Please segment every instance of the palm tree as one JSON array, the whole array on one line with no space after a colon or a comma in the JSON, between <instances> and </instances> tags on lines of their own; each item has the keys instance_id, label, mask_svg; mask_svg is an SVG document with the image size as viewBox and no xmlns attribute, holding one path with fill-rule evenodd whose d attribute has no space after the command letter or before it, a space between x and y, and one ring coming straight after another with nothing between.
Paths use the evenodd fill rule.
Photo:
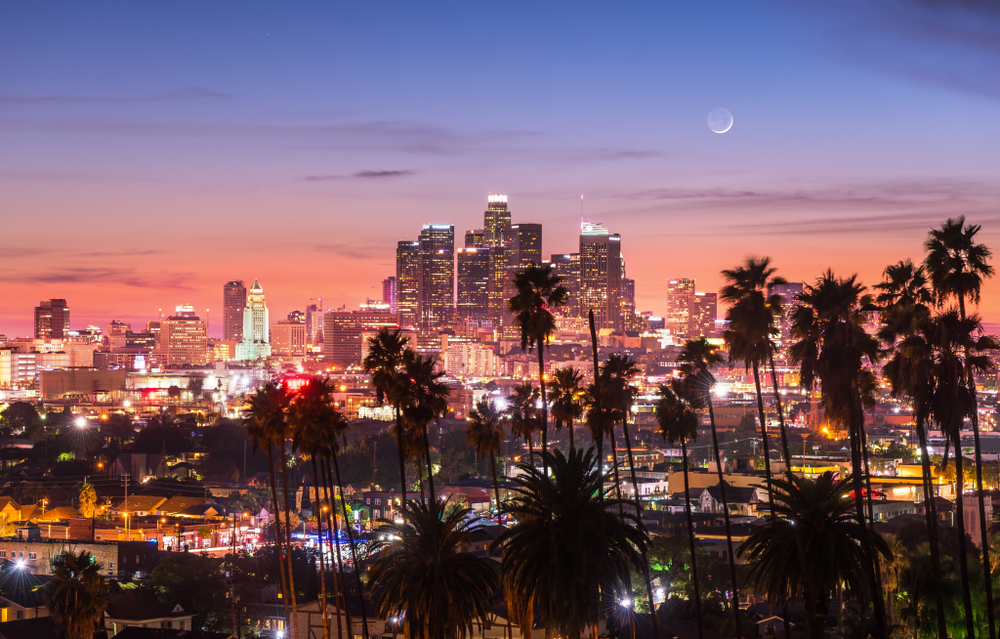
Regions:
<instances>
[{"instance_id":1,"label":"palm tree","mask_svg":"<svg viewBox=\"0 0 1000 639\"><path fill-rule=\"evenodd\" d=\"M601 602L624 593L631 568L640 569L648 538L639 520L631 514L617 516L610 511L619 505L618 501L605 498L605 477L594 457L593 449L571 451L568 457L558 450L542 451L543 463L549 470L549 475L528 464L520 464L515 498L505 507L517 523L501 533L491 547L504 549L501 572L505 592L524 636L530 632L532 612L540 614L548 628L570 638L579 638L585 625L596 625Z\"/></svg>"},{"instance_id":2,"label":"palm tree","mask_svg":"<svg viewBox=\"0 0 1000 639\"><path fill-rule=\"evenodd\" d=\"M779 333L776 320L782 314L782 299L780 295L771 293L773 287L787 283L784 278L775 276L776 269L770 266L770 257L748 257L743 264L731 269L721 271L727 282L720 292L720 299L730 305L726 315L728 327L723 336L731 360L743 362L747 369L753 371L761 431L766 477L769 482L771 475L766 419L759 369L770 362L776 407L779 420L783 457L787 472L792 468L781 401L774 363L774 345L771 337Z\"/></svg>"},{"instance_id":3,"label":"palm tree","mask_svg":"<svg viewBox=\"0 0 1000 639\"><path fill-rule=\"evenodd\" d=\"M570 451L575 449L573 422L583 416L586 391L581 385L584 376L578 369L571 367L563 367L555 370L551 387L551 410L557 431L565 424L569 432Z\"/></svg>"},{"instance_id":4,"label":"palm tree","mask_svg":"<svg viewBox=\"0 0 1000 639\"><path fill-rule=\"evenodd\" d=\"M534 451L532 443L532 433L539 430L539 422L536 405L539 397L538 389L529 382L524 382L513 387L512 392L507 398L507 407L506 411L511 421L511 431L520 436L526 441L528 446L530 463L534 466Z\"/></svg>"},{"instance_id":5,"label":"palm tree","mask_svg":"<svg viewBox=\"0 0 1000 639\"><path fill-rule=\"evenodd\" d=\"M876 287L882 291L877 300L882 310L883 328L879 336L895 349L892 356L883 368L883 376L891 382L893 396L909 396L913 405L922 469L922 480L931 559L931 573L934 583L941 583L941 561L930 458L927 447L926 422L931 414L935 386L929 345L922 332L929 327L929 291L917 280L918 270L901 262L886 269L886 281ZM940 589L935 589L937 626L939 639L947 639L947 629L943 599ZM917 604L914 599L903 605L912 608ZM904 297L899 291L909 291Z\"/></svg>"},{"instance_id":6,"label":"palm tree","mask_svg":"<svg viewBox=\"0 0 1000 639\"><path fill-rule=\"evenodd\" d=\"M468 443L475 448L480 455L489 457L491 464L491 470L494 486L498 517L502 528L502 519L499 515L502 503L499 488L496 466L496 456L500 451L505 432L503 424L503 415L492 403L485 399L481 399L469 416L466 434Z\"/></svg>"},{"instance_id":7,"label":"palm tree","mask_svg":"<svg viewBox=\"0 0 1000 639\"><path fill-rule=\"evenodd\" d=\"M961 431L964 419L976 411L975 391L967 385L967 371L985 371L992 368L988 358L981 353L1000 347L992 337L982 336L980 319L974 315L963 320L955 309L940 314L925 322L919 334L911 339L908 347L913 349L913 357L925 367L924 373L932 387L929 399L929 412L955 447L956 491L956 518L959 535L959 560L967 629L971 636L975 625L973 614L966 556L966 539L964 517L964 456L961 445Z\"/></svg>"},{"instance_id":8,"label":"palm tree","mask_svg":"<svg viewBox=\"0 0 1000 639\"><path fill-rule=\"evenodd\" d=\"M632 358L615 353L609 356L601 367L601 391L603 395L603 406L610 421L606 422L613 429L614 422L620 422L622 425L633 486L637 504L639 504L639 491L634 466L631 442L627 424L637 392L629 383L631 378L638 374L640 370ZM621 484L617 475L617 449L615 452L616 484ZM616 440L612 435L612 441Z\"/></svg>"},{"instance_id":9,"label":"palm tree","mask_svg":"<svg viewBox=\"0 0 1000 639\"><path fill-rule=\"evenodd\" d=\"M432 463L427 428L431 421L440 418L448 409L447 398L451 391L440 379L446 374L442 371L435 372L436 361L430 357L425 358L411 350L405 350L400 375L400 383L393 389L393 399L400 406L404 421L421 435L428 471L429 494L431 501L435 500Z\"/></svg>"},{"instance_id":10,"label":"palm tree","mask_svg":"<svg viewBox=\"0 0 1000 639\"><path fill-rule=\"evenodd\" d=\"M833 473L827 472L813 480L788 474L784 480L775 479L771 482L774 490L771 501L774 517L752 532L740 549L740 555L755 564L750 575L755 585L775 600L793 598L801 591L805 600L811 637L820 637L823 633L823 623L831 597L841 582L864 599L877 599L881 595L871 590L870 570L871 562L863 548L870 547L887 559L891 559L889 548L879 535L871 531L851 513L852 503L848 498L852 488L852 478L835 479ZM808 560L803 562L798 554L787 551L796 544L797 535L807 549Z\"/></svg>"},{"instance_id":11,"label":"palm tree","mask_svg":"<svg viewBox=\"0 0 1000 639\"><path fill-rule=\"evenodd\" d=\"M283 477L286 472L284 461L285 440L287 433L287 411L290 404L290 397L284 389L275 383L267 383L256 391L249 399L250 404L244 419L244 426L253 445L254 453L260 446L265 449L268 457L270 485L274 518L274 530L279 559L279 574L282 590L287 596L282 597L286 620L290 620L294 629L297 624L297 613L291 559L290 533L286 538L282 536L281 509L275 478L274 447L280 448L281 470ZM289 616L289 602L291 602L292 612Z\"/></svg>"},{"instance_id":12,"label":"palm tree","mask_svg":"<svg viewBox=\"0 0 1000 639\"><path fill-rule=\"evenodd\" d=\"M372 384L375 388L377 401L380 405L390 398L394 397L393 389L400 383L399 372L402 364L408 338L401 335L400 328L393 331L383 326L376 335L368 339L368 352L363 361L364 370L371 375ZM392 401L396 419L395 430L397 441L402 503L406 503L406 481L404 435L399 402Z\"/></svg>"},{"instance_id":13,"label":"palm tree","mask_svg":"<svg viewBox=\"0 0 1000 639\"><path fill-rule=\"evenodd\" d=\"M656 421L664 440L672 444L679 441L681 445L685 496L685 509L690 546L692 578L692 583L699 639L703 638L703 623L697 566L696 545L691 506L688 459L686 443L689 438L693 439L697 436L698 420L697 416L687 403L669 386L661 385L658 392L659 396L655 411ZM675 385L680 386L679 382L675 379Z\"/></svg>"},{"instance_id":14,"label":"palm tree","mask_svg":"<svg viewBox=\"0 0 1000 639\"><path fill-rule=\"evenodd\" d=\"M52 567L52 577L45 590L45 604L55 622L62 630L67 639L92 639L104 614L107 604L104 596L107 591L107 585L101 576L102 564L96 562L90 552L82 551L78 554L71 551L67 551L56 557Z\"/></svg>"},{"instance_id":15,"label":"palm tree","mask_svg":"<svg viewBox=\"0 0 1000 639\"><path fill-rule=\"evenodd\" d=\"M518 293L509 302L510 311L515 314L515 321L521 332L521 349L529 351L537 345L541 404L541 415L542 451L547 450L547 404L545 380L544 355L543 351L556 327L555 318L551 311L567 304L569 294L568 290L560 284L561 278L553 273L551 264L537 265L533 263L515 276L514 285Z\"/></svg>"},{"instance_id":16,"label":"palm tree","mask_svg":"<svg viewBox=\"0 0 1000 639\"><path fill-rule=\"evenodd\" d=\"M858 524L865 524L865 492L863 453L865 449L864 412L866 405L872 402L873 378L865 364L875 364L883 357L877 339L865 331L867 309L874 304L855 274L847 278L838 278L829 269L812 285L807 285L797 298L800 304L794 312L792 334L798 341L791 346L789 353L792 361L800 365L801 387L811 391L817 378L821 381L823 406L830 419L846 427L850 434L855 504ZM873 597L877 637L883 639L887 637L884 602L880 595L878 559L874 550L864 537L864 551L869 563L870 591Z\"/></svg>"},{"instance_id":17,"label":"palm tree","mask_svg":"<svg viewBox=\"0 0 1000 639\"><path fill-rule=\"evenodd\" d=\"M947 220L939 229L931 230L925 243L926 256L925 265L933 287L934 296L939 306L954 298L958 301L959 319L967 319L965 301L967 297L977 305L980 301L983 280L992 276L995 269L988 263L992 253L985 245L975 242L981 225L966 225L964 216ZM966 369L966 380L974 405L970 416L973 428L979 516L981 522L986 522L982 476L982 462L978 416L978 402L974 375L972 369ZM989 632L991 639L996 639L996 635L991 568L989 557L989 543L986 525L981 525L981 534Z\"/></svg>"},{"instance_id":18,"label":"palm tree","mask_svg":"<svg viewBox=\"0 0 1000 639\"><path fill-rule=\"evenodd\" d=\"M710 369L722 364L724 359L704 337L697 340L687 340L678 358L682 380L683 395L695 409L708 408L719 487L727 539L728 558L733 595L732 603L737 637L742 637L739 603L739 585L736 577L735 556L732 540L730 516L718 437L711 394L715 381Z\"/></svg>"},{"instance_id":19,"label":"palm tree","mask_svg":"<svg viewBox=\"0 0 1000 639\"><path fill-rule=\"evenodd\" d=\"M493 594L497 586L496 574L489 560L461 551L469 540L474 525L467 508L448 509L448 501L426 503L408 502L406 523L400 525L388 523L379 527L370 552L374 558L368 572L370 592L382 591L379 600L379 614L385 617L402 615L405 634L408 639L462 639L473 634L473 623L487 619L492 609Z\"/></svg>"}]
</instances>

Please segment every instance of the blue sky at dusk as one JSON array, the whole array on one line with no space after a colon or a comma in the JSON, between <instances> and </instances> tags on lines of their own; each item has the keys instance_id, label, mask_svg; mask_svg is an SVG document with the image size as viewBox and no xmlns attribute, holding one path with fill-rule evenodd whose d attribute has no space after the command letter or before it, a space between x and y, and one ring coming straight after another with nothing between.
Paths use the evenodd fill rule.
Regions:
<instances>
[{"instance_id":1,"label":"blue sky at dusk","mask_svg":"<svg viewBox=\"0 0 1000 639\"><path fill-rule=\"evenodd\" d=\"M925 2L856 2L299 3L294 5L256 2L3 3L0 9L0 334L28 335L35 303L50 296L68 298L75 327L118 319L141 322L185 302L221 318L221 286L226 280L260 278L275 320L320 294L332 308L380 295L379 282L394 271L394 242L415 237L424 222L455 223L457 234L481 225L488 192L508 193L514 221L544 223L544 254L576 251L582 201L585 217L621 234L628 275L636 279L639 310L663 311L667 278L696 277L699 290L716 290L720 272L750 254L768 254L789 280L810 280L828 267L875 284L886 264L908 256L919 260L926 231L950 216L965 214L995 251L1000 249L1000 6L987 2ZM716 106L731 110L736 123L722 135L710 132L705 119ZM1000 286L988 283L981 309L988 321L1000 322Z\"/></svg>"}]
</instances>

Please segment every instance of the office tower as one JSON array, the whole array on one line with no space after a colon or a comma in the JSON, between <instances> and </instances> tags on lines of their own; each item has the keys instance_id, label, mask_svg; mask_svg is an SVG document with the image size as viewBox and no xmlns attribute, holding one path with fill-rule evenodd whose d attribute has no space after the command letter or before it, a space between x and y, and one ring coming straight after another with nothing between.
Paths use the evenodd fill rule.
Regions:
<instances>
[{"instance_id":1,"label":"office tower","mask_svg":"<svg viewBox=\"0 0 1000 639\"><path fill-rule=\"evenodd\" d=\"M624 306L629 306L633 308L636 306L635 297L635 280L627 277L623 277L622 282L622 302Z\"/></svg>"},{"instance_id":2,"label":"office tower","mask_svg":"<svg viewBox=\"0 0 1000 639\"><path fill-rule=\"evenodd\" d=\"M419 236L419 275L418 298L419 324L421 328L436 328L453 322L454 308L454 263L455 257L454 226L443 224L425 224Z\"/></svg>"},{"instance_id":3,"label":"office tower","mask_svg":"<svg viewBox=\"0 0 1000 639\"><path fill-rule=\"evenodd\" d=\"M40 302L39 306L34 309L34 338L39 339L62 339L69 329L70 319L70 313L65 299L48 299Z\"/></svg>"},{"instance_id":4,"label":"office tower","mask_svg":"<svg viewBox=\"0 0 1000 639\"><path fill-rule=\"evenodd\" d=\"M305 313L299 310L295 310L288 313L287 318L288 322L305 324Z\"/></svg>"},{"instance_id":5,"label":"office tower","mask_svg":"<svg viewBox=\"0 0 1000 639\"><path fill-rule=\"evenodd\" d=\"M224 284L223 325L223 340L241 341L243 334L243 314L247 300L247 290L242 280L234 280Z\"/></svg>"},{"instance_id":6,"label":"office tower","mask_svg":"<svg viewBox=\"0 0 1000 639\"><path fill-rule=\"evenodd\" d=\"M578 317L580 312L579 299L580 277L580 256L578 252L571 254L552 254L550 262L553 268L553 272L561 278L560 285L566 288L569 293L566 306L560 311L563 315L571 317Z\"/></svg>"},{"instance_id":7,"label":"office tower","mask_svg":"<svg viewBox=\"0 0 1000 639\"><path fill-rule=\"evenodd\" d=\"M295 321L290 318L288 320L280 321L271 328L271 347L274 355L288 357L304 357L306 352L306 327L304 321Z\"/></svg>"},{"instance_id":8,"label":"office tower","mask_svg":"<svg viewBox=\"0 0 1000 639\"><path fill-rule=\"evenodd\" d=\"M367 332L374 332L383 327L398 327L397 315L385 310L366 310L348 311L326 312L324 319L324 331L323 354L326 361L340 366L361 365L363 346L362 333Z\"/></svg>"},{"instance_id":9,"label":"office tower","mask_svg":"<svg viewBox=\"0 0 1000 639\"><path fill-rule=\"evenodd\" d=\"M470 229L465 232L465 248L481 248L486 246L485 235L484 229Z\"/></svg>"},{"instance_id":10,"label":"office tower","mask_svg":"<svg viewBox=\"0 0 1000 639\"><path fill-rule=\"evenodd\" d=\"M396 260L396 307L399 318L399 325L407 327L417 326L418 321L420 262L420 241L408 241L400 240L397 245Z\"/></svg>"},{"instance_id":11,"label":"office tower","mask_svg":"<svg viewBox=\"0 0 1000 639\"><path fill-rule=\"evenodd\" d=\"M667 290L667 311L664 317L666 328L676 335L687 336L690 325L691 309L695 288L695 280L691 278L676 278L668 281Z\"/></svg>"},{"instance_id":12,"label":"office tower","mask_svg":"<svg viewBox=\"0 0 1000 639\"><path fill-rule=\"evenodd\" d=\"M161 364L166 368L174 369L189 366L205 366L208 361L207 323L199 318L191 305L178 305L175 310L175 314L160 322L159 335L155 352L159 357Z\"/></svg>"},{"instance_id":13,"label":"office tower","mask_svg":"<svg viewBox=\"0 0 1000 639\"><path fill-rule=\"evenodd\" d=\"M503 233L511 226L511 215L508 209L508 199L506 195L489 193L488 198L488 205L484 215L484 244L489 247L501 245L503 241Z\"/></svg>"},{"instance_id":14,"label":"office tower","mask_svg":"<svg viewBox=\"0 0 1000 639\"><path fill-rule=\"evenodd\" d=\"M715 334L715 326L717 318L717 293L695 293L692 297L688 329L686 335L692 338L704 337L709 338L719 337Z\"/></svg>"},{"instance_id":15,"label":"office tower","mask_svg":"<svg viewBox=\"0 0 1000 639\"><path fill-rule=\"evenodd\" d=\"M539 266L542 262L542 225L538 223L521 223L510 226L511 246L513 253L513 263L509 263L508 267L516 267L518 271L522 270L533 263Z\"/></svg>"},{"instance_id":16,"label":"office tower","mask_svg":"<svg viewBox=\"0 0 1000 639\"><path fill-rule=\"evenodd\" d=\"M483 320L489 318L489 283L490 249L486 247L469 247L456 250L457 258L457 314L459 319L472 319Z\"/></svg>"},{"instance_id":17,"label":"office tower","mask_svg":"<svg viewBox=\"0 0 1000 639\"><path fill-rule=\"evenodd\" d=\"M270 357L271 353L269 330L269 313L266 305L264 291L256 279L248 293L246 306L243 315L243 338L236 346L236 360L253 361Z\"/></svg>"},{"instance_id":18,"label":"office tower","mask_svg":"<svg viewBox=\"0 0 1000 639\"><path fill-rule=\"evenodd\" d=\"M382 283L383 289L382 302L388 304L391 312L396 314L397 310L397 280L395 276L388 276Z\"/></svg>"},{"instance_id":19,"label":"office tower","mask_svg":"<svg viewBox=\"0 0 1000 639\"><path fill-rule=\"evenodd\" d=\"M804 285L799 282L791 282L770 287L769 295L778 295L781 300L781 316L775 320L780 333L774 338L778 348L776 353L780 359L784 359L788 348L793 342L791 335L792 317L799 304L796 298L803 292Z\"/></svg>"},{"instance_id":20,"label":"office tower","mask_svg":"<svg viewBox=\"0 0 1000 639\"><path fill-rule=\"evenodd\" d=\"M109 325L108 334L108 349L112 351L119 349L126 348L128 339L128 334L131 333L131 325L117 320L112 320Z\"/></svg>"},{"instance_id":21,"label":"office tower","mask_svg":"<svg viewBox=\"0 0 1000 639\"><path fill-rule=\"evenodd\" d=\"M587 317L591 309L595 314L595 327L621 330L621 282L622 276L621 239L618 234L609 234L608 230L600 225L582 221L580 241L580 288L579 292L581 316Z\"/></svg>"},{"instance_id":22,"label":"office tower","mask_svg":"<svg viewBox=\"0 0 1000 639\"><path fill-rule=\"evenodd\" d=\"M323 313L321 305L311 304L306 306L306 314L305 321L306 327L307 343L311 344L321 342L322 338Z\"/></svg>"}]
</instances>

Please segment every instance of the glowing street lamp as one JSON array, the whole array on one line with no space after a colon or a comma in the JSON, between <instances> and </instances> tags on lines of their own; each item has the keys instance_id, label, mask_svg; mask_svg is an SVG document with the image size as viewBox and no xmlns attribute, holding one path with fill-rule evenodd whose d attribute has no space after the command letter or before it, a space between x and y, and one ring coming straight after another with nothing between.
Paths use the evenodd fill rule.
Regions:
<instances>
[{"instance_id":1,"label":"glowing street lamp","mask_svg":"<svg viewBox=\"0 0 1000 639\"><path fill-rule=\"evenodd\" d=\"M74 423L77 428L82 428L86 427L87 423L87 419L82 416L75 418Z\"/></svg>"}]
</instances>

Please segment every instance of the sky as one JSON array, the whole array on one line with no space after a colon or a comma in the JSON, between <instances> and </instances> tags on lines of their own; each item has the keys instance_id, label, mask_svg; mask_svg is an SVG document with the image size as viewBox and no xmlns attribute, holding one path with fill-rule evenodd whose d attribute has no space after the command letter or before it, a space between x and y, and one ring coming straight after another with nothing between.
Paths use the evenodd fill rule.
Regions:
<instances>
[{"instance_id":1,"label":"sky","mask_svg":"<svg viewBox=\"0 0 1000 639\"><path fill-rule=\"evenodd\" d=\"M578 251L580 215L621 235L627 273L636 280L638 309L663 313L668 278L695 277L699 291L717 291L723 270L751 255L768 255L787 279L810 282L826 269L876 284L886 265L908 257L920 260L927 231L949 217L966 215L987 245L1000 248L1000 5L992 1L868 0L661 2L228 2L0 2L0 335L31 335L33 307L42 299L67 298L74 328L130 320L134 329L186 302L210 318L210 334L221 335L222 284L231 279L260 280L274 321L320 297L330 309L381 297L381 280L394 273L395 241L415 238L424 223L454 223L457 237L481 225L488 193L507 193L514 222L543 222L543 255ZM1000 323L1000 281L985 284L980 312L988 323ZM735 125L722 135L708 129L707 114L720 106L732 112Z\"/></svg>"}]
</instances>

